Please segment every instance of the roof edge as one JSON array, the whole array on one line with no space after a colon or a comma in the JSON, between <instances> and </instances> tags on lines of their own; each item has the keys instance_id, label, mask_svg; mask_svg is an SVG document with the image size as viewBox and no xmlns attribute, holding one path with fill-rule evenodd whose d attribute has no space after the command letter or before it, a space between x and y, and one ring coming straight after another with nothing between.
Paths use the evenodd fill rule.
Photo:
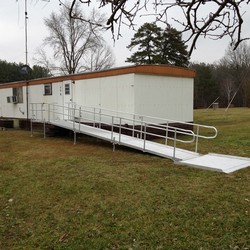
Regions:
<instances>
[{"instance_id":1,"label":"roof edge","mask_svg":"<svg viewBox=\"0 0 250 250\"><path fill-rule=\"evenodd\" d=\"M89 79L114 76L128 74L145 74L150 75L169 76L178 77L191 78L195 78L195 70L188 68L180 67L169 65L134 65L128 66L120 67L109 69L99 71L79 73L77 74L68 75L52 77L42 78L25 81L21 81L8 83L4 84L0 84L0 88L6 88L20 86L30 85L34 85L50 83L61 82L67 80L78 80Z\"/></svg>"}]
</instances>

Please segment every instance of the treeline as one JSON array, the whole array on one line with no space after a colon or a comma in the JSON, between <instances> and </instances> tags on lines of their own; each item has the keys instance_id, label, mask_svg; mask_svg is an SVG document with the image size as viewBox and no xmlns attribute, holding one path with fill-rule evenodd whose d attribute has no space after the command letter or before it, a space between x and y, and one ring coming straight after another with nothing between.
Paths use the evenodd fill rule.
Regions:
<instances>
[{"instance_id":1,"label":"treeline","mask_svg":"<svg viewBox=\"0 0 250 250\"><path fill-rule=\"evenodd\" d=\"M206 108L210 106L213 102L218 102L220 107L227 107L228 105L240 107L250 107L250 69L243 70L236 67L227 67L223 65L210 64L200 63L197 64L191 64L190 67L196 70L196 76L194 82L194 108Z\"/></svg>"},{"instance_id":2,"label":"treeline","mask_svg":"<svg viewBox=\"0 0 250 250\"><path fill-rule=\"evenodd\" d=\"M50 76L48 71L46 68L36 65L34 65L25 75L22 69L23 65L22 63L16 64L18 63L11 63L4 60L0 60L0 84L4 84L5 83L32 79L41 78L45 77Z\"/></svg>"},{"instance_id":3,"label":"treeline","mask_svg":"<svg viewBox=\"0 0 250 250\"><path fill-rule=\"evenodd\" d=\"M196 69L196 77L194 83L194 108L206 108L210 106L214 101L219 102L220 107L227 107L228 105L240 107L250 107L250 46L246 43L243 42L236 51L229 46L226 52L224 57L217 63L212 64L198 63L192 63L189 67Z\"/></svg>"}]
</instances>

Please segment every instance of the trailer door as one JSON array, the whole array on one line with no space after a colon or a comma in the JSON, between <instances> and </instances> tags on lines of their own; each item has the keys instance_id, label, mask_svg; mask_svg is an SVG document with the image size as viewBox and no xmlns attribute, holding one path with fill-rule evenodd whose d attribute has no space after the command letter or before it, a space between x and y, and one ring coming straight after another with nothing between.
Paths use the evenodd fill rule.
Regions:
<instances>
[{"instance_id":1,"label":"trailer door","mask_svg":"<svg viewBox=\"0 0 250 250\"><path fill-rule=\"evenodd\" d=\"M68 106L68 105L73 103L73 93L72 82L69 80L65 81L63 81L62 84L62 89L61 93L62 97L62 105L64 106Z\"/></svg>"}]
</instances>

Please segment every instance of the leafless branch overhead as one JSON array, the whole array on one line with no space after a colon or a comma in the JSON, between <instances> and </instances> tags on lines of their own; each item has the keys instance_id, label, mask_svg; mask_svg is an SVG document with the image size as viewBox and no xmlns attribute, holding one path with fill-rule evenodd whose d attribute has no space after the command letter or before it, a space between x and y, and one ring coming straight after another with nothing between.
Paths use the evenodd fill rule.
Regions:
<instances>
[{"instance_id":1,"label":"leafless branch overhead","mask_svg":"<svg viewBox=\"0 0 250 250\"><path fill-rule=\"evenodd\" d=\"M220 39L226 36L229 36L235 48L246 38L242 37L242 30L244 18L244 8L249 4L250 0L140 0L134 1L130 0L96 0L100 8L109 8L109 12L105 27L111 30L113 34L118 37L122 35L121 28L122 25L127 25L131 27L135 27L135 18L140 16L142 14L147 15L154 14L157 21L168 23L175 21L185 34L186 41L191 43L189 53L191 55L196 46L197 41L199 37L205 37L215 39ZM71 4L70 13L71 17L76 18L73 12L74 5L78 2L91 6L95 1L87 0L71 0ZM177 17L171 17L171 13L175 13L172 11L179 11ZM153 7L153 13L151 13L147 10ZM85 22L89 20L81 20Z\"/></svg>"}]
</instances>

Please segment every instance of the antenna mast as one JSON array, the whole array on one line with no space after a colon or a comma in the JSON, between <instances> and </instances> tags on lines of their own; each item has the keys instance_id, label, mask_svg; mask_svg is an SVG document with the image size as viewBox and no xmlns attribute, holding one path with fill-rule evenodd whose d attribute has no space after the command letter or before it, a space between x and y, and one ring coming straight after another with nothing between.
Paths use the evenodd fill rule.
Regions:
<instances>
[{"instance_id":1,"label":"antenna mast","mask_svg":"<svg viewBox=\"0 0 250 250\"><path fill-rule=\"evenodd\" d=\"M28 19L27 0L25 0L25 64L28 65ZM50 0L41 0L45 2L50 2Z\"/></svg>"},{"instance_id":2,"label":"antenna mast","mask_svg":"<svg viewBox=\"0 0 250 250\"><path fill-rule=\"evenodd\" d=\"M25 0L25 64L28 65L28 35L27 24L28 20L27 5L27 0Z\"/></svg>"}]
</instances>

